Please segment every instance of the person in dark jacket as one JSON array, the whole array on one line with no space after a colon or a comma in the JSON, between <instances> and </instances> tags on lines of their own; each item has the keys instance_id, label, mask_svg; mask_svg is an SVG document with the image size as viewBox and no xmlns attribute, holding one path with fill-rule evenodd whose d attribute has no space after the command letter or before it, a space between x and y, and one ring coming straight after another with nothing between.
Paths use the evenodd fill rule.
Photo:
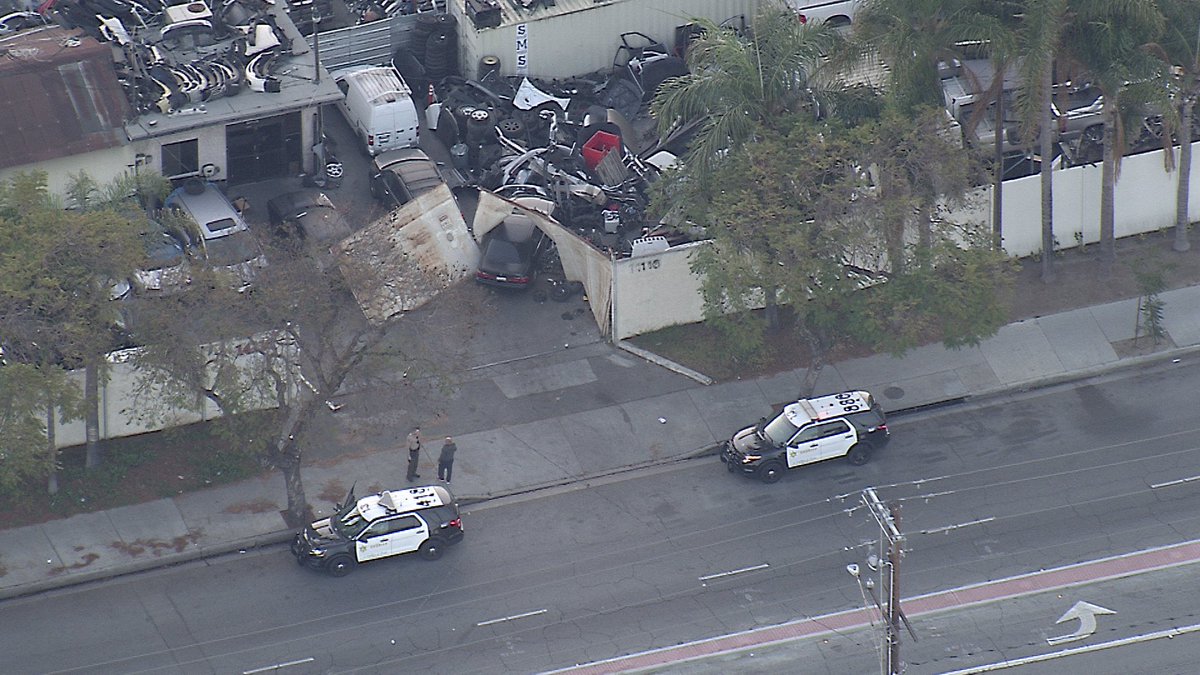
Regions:
<instances>
[{"instance_id":1,"label":"person in dark jacket","mask_svg":"<svg viewBox=\"0 0 1200 675\"><path fill-rule=\"evenodd\" d=\"M457 447L452 438L447 436L440 452L437 470L439 479L448 483L451 482L451 477L454 458Z\"/></svg>"}]
</instances>

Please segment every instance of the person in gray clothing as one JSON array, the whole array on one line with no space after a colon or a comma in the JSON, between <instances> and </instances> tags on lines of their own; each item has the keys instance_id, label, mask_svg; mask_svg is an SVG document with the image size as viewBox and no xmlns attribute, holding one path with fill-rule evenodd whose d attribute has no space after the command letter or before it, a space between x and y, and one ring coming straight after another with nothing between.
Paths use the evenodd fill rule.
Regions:
<instances>
[{"instance_id":1,"label":"person in gray clothing","mask_svg":"<svg viewBox=\"0 0 1200 675\"><path fill-rule=\"evenodd\" d=\"M447 436L440 452L437 470L439 479L448 483L451 482L451 477L454 458L457 447L452 438Z\"/></svg>"},{"instance_id":2,"label":"person in gray clothing","mask_svg":"<svg viewBox=\"0 0 1200 675\"><path fill-rule=\"evenodd\" d=\"M407 437L407 446L409 451L406 479L411 482L420 476L417 471L422 439L419 427L414 427Z\"/></svg>"}]
</instances>

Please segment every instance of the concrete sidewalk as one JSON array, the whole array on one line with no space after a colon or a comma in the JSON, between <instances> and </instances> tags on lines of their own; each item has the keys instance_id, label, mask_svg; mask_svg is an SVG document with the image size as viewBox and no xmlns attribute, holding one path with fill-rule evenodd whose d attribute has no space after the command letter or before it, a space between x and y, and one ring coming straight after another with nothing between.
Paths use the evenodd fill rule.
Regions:
<instances>
[{"instance_id":1,"label":"concrete sidewalk","mask_svg":"<svg viewBox=\"0 0 1200 675\"><path fill-rule=\"evenodd\" d=\"M710 450L736 429L765 415L772 406L796 398L804 373L801 369L759 379L703 386L567 415L455 436L459 449L452 489L462 501L474 501L536 490L700 454ZM895 411L1085 377L1128 365L1185 354L1200 349L1200 286L1164 292L1164 324L1173 344L1148 356L1122 357L1115 345L1134 338L1138 302L1131 299L1009 324L978 347L954 351L934 345L917 348L899 359L882 354L847 360L825 367L817 386L818 393L854 388L874 391L886 410ZM266 477L164 499L0 532L0 599L290 539L279 512L284 502L284 485L276 473ZM394 448L351 455L305 467L304 476L308 500L320 514L354 482L359 494L406 485L402 436ZM440 439L427 439L417 483L432 483Z\"/></svg>"}]
</instances>

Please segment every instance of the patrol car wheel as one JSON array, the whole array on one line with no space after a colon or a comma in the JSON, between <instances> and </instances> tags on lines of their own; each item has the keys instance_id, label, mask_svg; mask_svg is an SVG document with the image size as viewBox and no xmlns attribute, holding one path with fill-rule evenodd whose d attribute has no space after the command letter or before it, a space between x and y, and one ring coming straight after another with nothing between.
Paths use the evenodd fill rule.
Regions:
<instances>
[{"instance_id":1,"label":"patrol car wheel","mask_svg":"<svg viewBox=\"0 0 1200 675\"><path fill-rule=\"evenodd\" d=\"M781 463L775 461L771 461L764 464L760 469L759 476L762 482L769 484L778 482L782 477L784 469Z\"/></svg>"},{"instance_id":2,"label":"patrol car wheel","mask_svg":"<svg viewBox=\"0 0 1200 675\"><path fill-rule=\"evenodd\" d=\"M420 555L426 560L436 560L442 557L444 550L441 541L435 538L431 538L422 543L419 548Z\"/></svg>"},{"instance_id":3,"label":"patrol car wheel","mask_svg":"<svg viewBox=\"0 0 1200 675\"><path fill-rule=\"evenodd\" d=\"M326 569L327 573L334 577L343 577L350 573L352 569L353 563L352 559L346 554L339 554L330 558L326 565Z\"/></svg>"},{"instance_id":4,"label":"patrol car wheel","mask_svg":"<svg viewBox=\"0 0 1200 675\"><path fill-rule=\"evenodd\" d=\"M853 446L847 454L847 461L854 466L860 466L868 462L870 458L870 449L865 445L860 443Z\"/></svg>"}]
</instances>

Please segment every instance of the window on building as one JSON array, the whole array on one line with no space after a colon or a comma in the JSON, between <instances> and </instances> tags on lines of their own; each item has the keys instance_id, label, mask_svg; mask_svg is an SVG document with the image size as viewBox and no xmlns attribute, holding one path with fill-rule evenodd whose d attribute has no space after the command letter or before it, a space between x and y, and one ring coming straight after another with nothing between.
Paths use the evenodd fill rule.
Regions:
<instances>
[{"instance_id":1,"label":"window on building","mask_svg":"<svg viewBox=\"0 0 1200 675\"><path fill-rule=\"evenodd\" d=\"M162 171L164 176L168 178L199 174L198 149L198 141L194 139L175 143L162 145Z\"/></svg>"}]
</instances>

